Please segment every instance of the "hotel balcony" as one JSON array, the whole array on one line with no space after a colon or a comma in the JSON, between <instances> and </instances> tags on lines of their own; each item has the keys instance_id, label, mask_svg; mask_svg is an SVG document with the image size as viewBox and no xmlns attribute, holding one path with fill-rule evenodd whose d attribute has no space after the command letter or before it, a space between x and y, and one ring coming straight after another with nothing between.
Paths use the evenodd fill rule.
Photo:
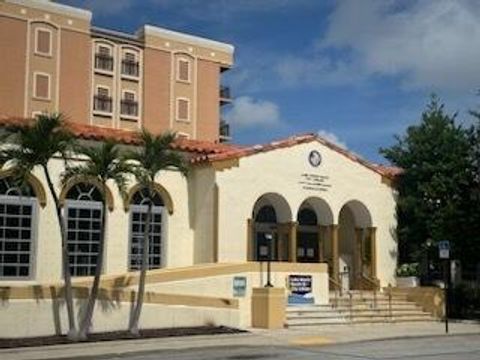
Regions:
<instances>
[{"instance_id":1,"label":"hotel balcony","mask_svg":"<svg viewBox=\"0 0 480 360\"><path fill-rule=\"evenodd\" d=\"M221 86L219 91L220 103L221 105L230 104L232 101L230 90L230 87L225 86Z\"/></svg>"},{"instance_id":2,"label":"hotel balcony","mask_svg":"<svg viewBox=\"0 0 480 360\"><path fill-rule=\"evenodd\" d=\"M103 96L94 96L94 110L95 112L106 113L112 113L112 99L111 97Z\"/></svg>"},{"instance_id":3,"label":"hotel balcony","mask_svg":"<svg viewBox=\"0 0 480 360\"><path fill-rule=\"evenodd\" d=\"M110 72L114 71L113 70L113 57L109 55L101 54L97 53L96 55L95 53L95 69Z\"/></svg>"},{"instance_id":4,"label":"hotel balcony","mask_svg":"<svg viewBox=\"0 0 480 360\"><path fill-rule=\"evenodd\" d=\"M136 61L122 60L122 75L125 75L131 77L138 77L139 75L139 63Z\"/></svg>"},{"instance_id":5,"label":"hotel balcony","mask_svg":"<svg viewBox=\"0 0 480 360\"><path fill-rule=\"evenodd\" d=\"M227 142L232 140L232 138L230 132L230 126L226 121L222 119L220 122L220 134L219 139L221 143Z\"/></svg>"},{"instance_id":6,"label":"hotel balcony","mask_svg":"<svg viewBox=\"0 0 480 360\"><path fill-rule=\"evenodd\" d=\"M131 117L137 117L138 115L138 102L129 100L122 100L121 103L121 112L120 110L121 115Z\"/></svg>"}]
</instances>

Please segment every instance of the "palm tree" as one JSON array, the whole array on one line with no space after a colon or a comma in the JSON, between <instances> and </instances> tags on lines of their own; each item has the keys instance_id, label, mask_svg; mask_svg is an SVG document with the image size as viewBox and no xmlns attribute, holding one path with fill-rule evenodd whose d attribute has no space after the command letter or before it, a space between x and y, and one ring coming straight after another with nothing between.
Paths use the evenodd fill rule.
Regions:
<instances>
[{"instance_id":1,"label":"palm tree","mask_svg":"<svg viewBox=\"0 0 480 360\"><path fill-rule=\"evenodd\" d=\"M134 175L141 188L146 189L147 201L148 206L146 215L142 245L142 252L141 269L135 306L132 315L129 328L130 332L135 335L139 334L138 325L142 309L145 290L146 274L148 268L150 232L152 213L153 200L155 193L154 185L155 179L161 171L169 169L175 169L180 171L182 175L186 176L188 172L188 166L186 161L182 154L176 150L172 150L172 144L177 136L173 133L166 133L162 135L155 136L144 129L141 135L142 145L137 151L132 151L127 155L128 159L135 161Z\"/></svg>"},{"instance_id":2,"label":"palm tree","mask_svg":"<svg viewBox=\"0 0 480 360\"><path fill-rule=\"evenodd\" d=\"M2 167L6 165L14 167L19 181L25 183L28 175L37 167L42 169L48 185L49 191L55 203L57 220L61 237L62 259L62 267L64 282L64 293L69 325L68 338L75 340L77 333L75 319L70 271L69 266L69 257L61 205L48 168L49 161L56 155L60 155L64 162L67 163L68 154L73 144L74 139L72 135L65 127L63 116L59 114L43 114L38 116L35 122L26 126L17 126L8 128L2 142L12 144L0 151L0 163Z\"/></svg>"},{"instance_id":3,"label":"palm tree","mask_svg":"<svg viewBox=\"0 0 480 360\"><path fill-rule=\"evenodd\" d=\"M99 291L101 273L102 275L105 241L106 205L107 181L112 180L118 188L122 196L125 194L128 174L133 172L132 166L127 163L121 155L121 150L119 145L113 140L107 140L99 146L81 146L77 147L76 153L87 157L86 161L78 165L67 167L62 176L62 183L65 184L70 181L94 181L101 185L102 199L102 214L100 240L96 266L94 275L94 279L85 311L80 322L79 332L79 336L82 340L86 339L92 320L94 310Z\"/></svg>"}]
</instances>

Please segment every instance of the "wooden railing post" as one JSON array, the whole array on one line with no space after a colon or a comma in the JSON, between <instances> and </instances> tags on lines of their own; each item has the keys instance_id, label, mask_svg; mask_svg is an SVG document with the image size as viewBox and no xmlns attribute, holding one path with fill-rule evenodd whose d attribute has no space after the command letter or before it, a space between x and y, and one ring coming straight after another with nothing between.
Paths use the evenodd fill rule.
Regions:
<instances>
[{"instance_id":1,"label":"wooden railing post","mask_svg":"<svg viewBox=\"0 0 480 360\"><path fill-rule=\"evenodd\" d=\"M298 223L296 222L291 222L290 229L290 254L289 258L290 262L297 262L297 235Z\"/></svg>"},{"instance_id":2,"label":"wooden railing post","mask_svg":"<svg viewBox=\"0 0 480 360\"><path fill-rule=\"evenodd\" d=\"M338 235L338 225L333 223L330 227L331 244L332 258L332 276L334 280L338 282L340 281L339 276L339 256Z\"/></svg>"}]
</instances>

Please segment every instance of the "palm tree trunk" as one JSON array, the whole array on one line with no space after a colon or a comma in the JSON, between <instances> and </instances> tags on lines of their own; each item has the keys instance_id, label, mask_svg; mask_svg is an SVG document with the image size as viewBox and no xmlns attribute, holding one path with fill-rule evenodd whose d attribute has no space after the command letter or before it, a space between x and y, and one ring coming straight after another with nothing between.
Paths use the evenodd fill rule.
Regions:
<instances>
[{"instance_id":1,"label":"palm tree trunk","mask_svg":"<svg viewBox=\"0 0 480 360\"><path fill-rule=\"evenodd\" d=\"M100 283L100 278L102 273L103 267L104 249L106 226L106 186L103 182L102 196L102 219L101 224L100 243L95 271L94 279L91 291L88 300L87 306L84 315L80 324L79 335L81 340L85 340L89 331L91 324L95 306L99 291Z\"/></svg>"},{"instance_id":2,"label":"palm tree trunk","mask_svg":"<svg viewBox=\"0 0 480 360\"><path fill-rule=\"evenodd\" d=\"M70 270L69 265L69 256L68 247L66 239L66 235L64 219L62 213L59 199L50 176L47 165L43 165L44 174L51 194L54 200L56 210L56 214L61 236L62 258L62 268L64 280L64 295L67 311L69 326L68 338L72 340L77 340L78 333L76 328L75 315L73 301L73 295Z\"/></svg>"},{"instance_id":3,"label":"palm tree trunk","mask_svg":"<svg viewBox=\"0 0 480 360\"><path fill-rule=\"evenodd\" d=\"M148 207L146 215L144 232L143 236L141 274L140 274L138 290L136 302L132 318L130 325L130 332L134 335L139 335L139 330L138 326L143 305L144 295L145 291L146 275L147 270L149 266L149 243L152 212L152 192L153 191L149 190L149 198Z\"/></svg>"}]
</instances>

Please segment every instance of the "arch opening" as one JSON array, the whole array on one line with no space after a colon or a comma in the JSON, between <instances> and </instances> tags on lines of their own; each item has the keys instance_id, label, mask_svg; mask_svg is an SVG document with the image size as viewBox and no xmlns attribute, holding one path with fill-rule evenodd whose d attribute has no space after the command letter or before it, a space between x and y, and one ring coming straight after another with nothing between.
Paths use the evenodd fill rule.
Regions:
<instances>
[{"instance_id":1,"label":"arch opening","mask_svg":"<svg viewBox=\"0 0 480 360\"><path fill-rule=\"evenodd\" d=\"M327 226L333 224L333 214L329 206L325 200L316 197L312 197L305 200L299 208L297 215L297 235L296 258L298 262L306 262L313 263L325 261L326 248Z\"/></svg>"},{"instance_id":2,"label":"arch opening","mask_svg":"<svg viewBox=\"0 0 480 360\"><path fill-rule=\"evenodd\" d=\"M253 233L253 250L250 254L250 260L259 261L265 261L269 259L273 261L289 261L290 258L289 253L290 236L289 227L291 225L292 215L289 204L281 195L274 193L267 193L258 198L253 208L252 215L253 225L252 229Z\"/></svg>"},{"instance_id":3,"label":"arch opening","mask_svg":"<svg viewBox=\"0 0 480 360\"><path fill-rule=\"evenodd\" d=\"M344 288L353 289L360 289L362 286L362 279L371 274L372 267L371 258L373 242L372 241L372 218L369 210L363 203L357 200L353 200L346 203L341 209L339 215L339 271L342 284Z\"/></svg>"}]
</instances>

